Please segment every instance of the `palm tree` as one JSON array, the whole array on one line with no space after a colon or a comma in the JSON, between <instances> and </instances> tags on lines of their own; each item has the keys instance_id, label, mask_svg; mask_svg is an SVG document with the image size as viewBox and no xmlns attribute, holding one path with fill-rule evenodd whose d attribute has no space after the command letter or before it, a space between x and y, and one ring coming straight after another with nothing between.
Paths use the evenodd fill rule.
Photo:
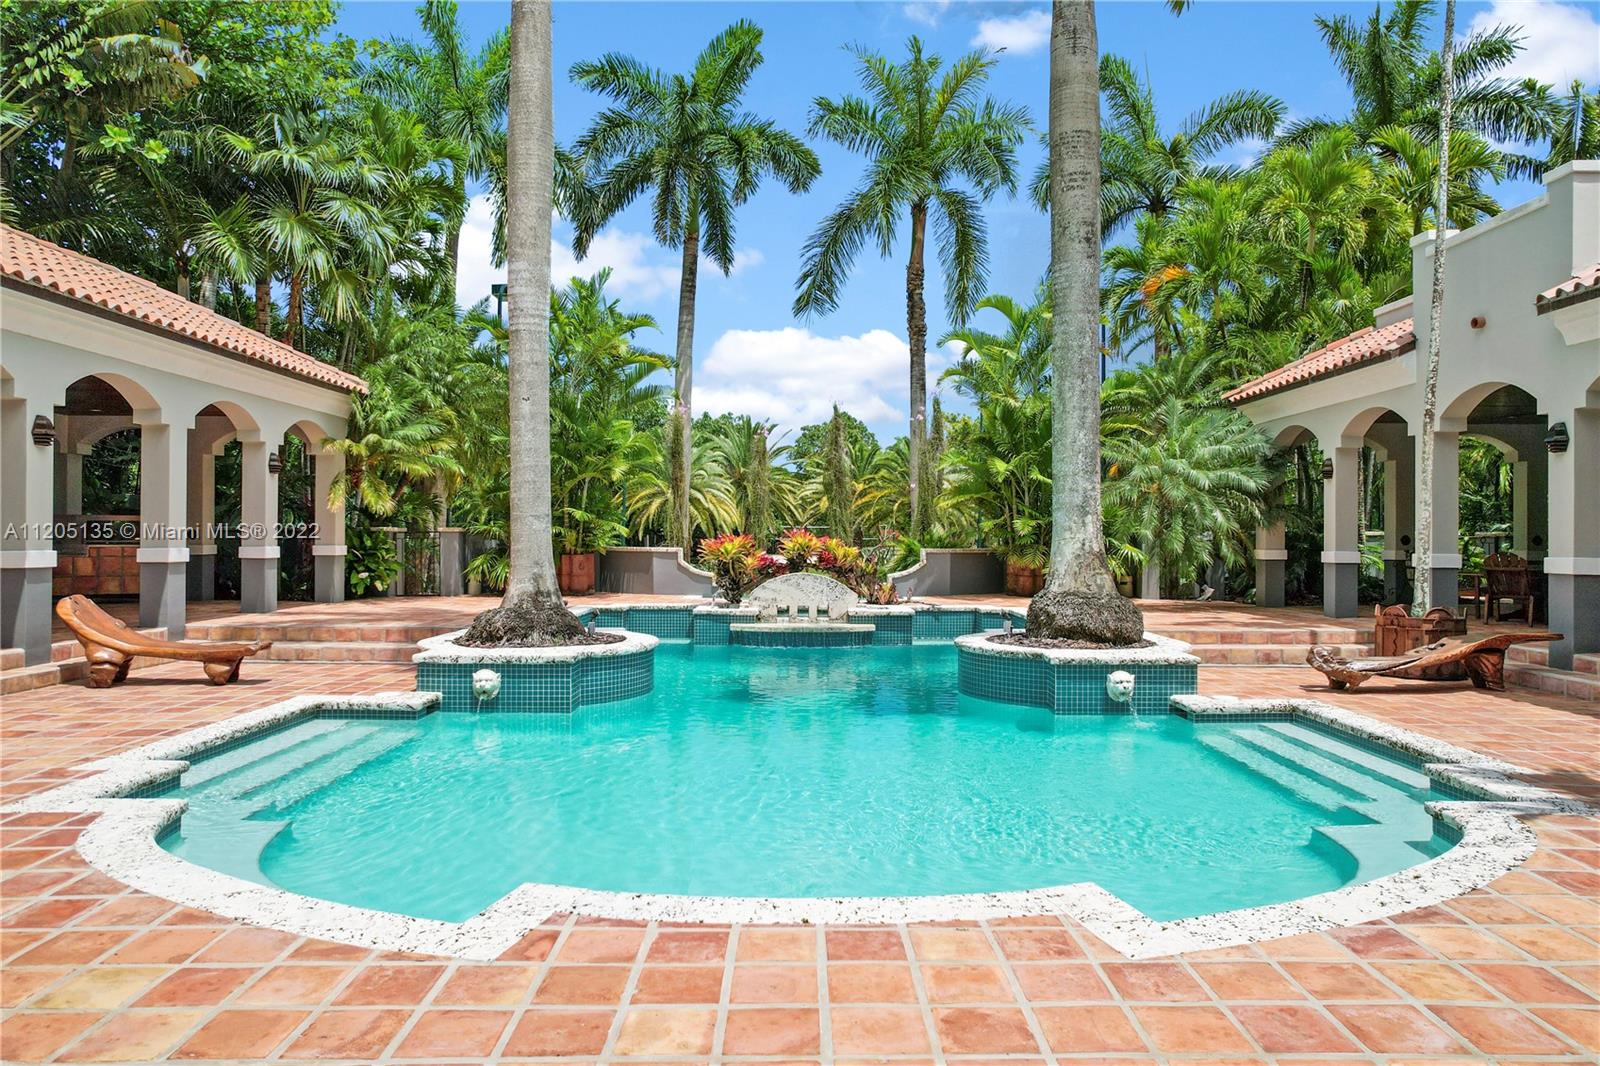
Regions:
<instances>
[{"instance_id":1,"label":"palm tree","mask_svg":"<svg viewBox=\"0 0 1600 1066\"><path fill-rule=\"evenodd\" d=\"M366 86L375 93L416 113L431 134L453 141L460 151L451 161L449 177L458 207L448 218L444 242L449 294L453 294L457 268L460 230L465 213L467 182L488 177L500 161L504 137L499 127L506 116L508 41L504 30L491 35L475 56L468 54L455 0L425 0L417 10L427 43L392 38L365 74Z\"/></svg>"},{"instance_id":2,"label":"palm tree","mask_svg":"<svg viewBox=\"0 0 1600 1066\"><path fill-rule=\"evenodd\" d=\"M979 205L999 191L1016 192L1016 148L1029 128L1026 110L981 95L996 57L982 50L966 54L941 74L941 58L924 54L921 40L911 37L906 60L896 65L880 54L856 50L865 97L818 98L813 105L810 131L867 157L868 169L862 184L823 221L807 243L793 311L798 315L832 312L837 307L844 281L858 253L871 239L885 258L892 252L901 212L909 216L910 236L906 276L907 335L910 364L910 451L909 484L912 535L920 530L925 514L920 497L921 467L926 447L926 317L924 290L926 229L932 216L949 317L956 326L964 322L984 286L988 258L986 229Z\"/></svg>"},{"instance_id":3,"label":"palm tree","mask_svg":"<svg viewBox=\"0 0 1600 1066\"><path fill-rule=\"evenodd\" d=\"M1438 148L1434 239L1432 243L1432 275L1418 470L1416 514L1416 541L1417 579L1414 583L1413 615L1424 616L1432 606L1432 571L1435 546L1433 524L1434 475L1434 437L1437 421L1437 398L1445 285L1446 233L1450 211L1452 125L1454 105L1454 30L1455 0L1445 0L1442 53L1442 92L1438 108Z\"/></svg>"},{"instance_id":4,"label":"palm tree","mask_svg":"<svg viewBox=\"0 0 1600 1066\"><path fill-rule=\"evenodd\" d=\"M1100 59L1100 86L1109 125L1102 129L1101 162L1101 222L1103 234L1109 233L1125 222L1145 215L1163 216L1175 208L1180 188L1197 176L1223 177L1235 168L1209 162L1219 151L1250 138L1272 138L1286 110L1283 101L1254 89L1225 94L1189 115L1175 134L1163 135L1152 89L1123 57L1108 54ZM1040 209L1049 207L1048 159L1037 169L1031 190Z\"/></svg>"},{"instance_id":5,"label":"palm tree","mask_svg":"<svg viewBox=\"0 0 1600 1066\"><path fill-rule=\"evenodd\" d=\"M689 75L669 75L615 52L572 67L572 80L615 101L576 142L575 154L594 182L577 213L574 251L583 256L596 232L641 195L651 193L655 235L662 244L682 251L677 333L674 425L678 428L676 528L668 532L674 543L688 547L692 526L688 501L692 460L692 397L693 341L699 259L702 253L726 275L734 266L734 209L754 195L764 177L774 176L792 192L805 191L821 170L815 155L798 137L740 108L743 93L761 61L762 29L741 19L716 36L698 56Z\"/></svg>"},{"instance_id":6,"label":"palm tree","mask_svg":"<svg viewBox=\"0 0 1600 1066\"><path fill-rule=\"evenodd\" d=\"M1393 126L1376 131L1372 140L1387 161L1382 178L1392 196L1404 205L1410 218L1412 236L1428 227L1435 204L1440 156L1439 141L1423 142L1403 127ZM1501 180L1508 169L1502 154L1472 130L1452 130L1448 154L1450 169L1450 227L1463 229L1499 212L1499 204L1482 187L1483 183Z\"/></svg>"},{"instance_id":7,"label":"palm tree","mask_svg":"<svg viewBox=\"0 0 1600 1066\"><path fill-rule=\"evenodd\" d=\"M510 34L510 102L507 135L507 258L509 287L508 360L510 408L509 573L502 605L478 615L461 642L479 646L543 646L585 642L584 629L566 608L559 592L552 553L553 522L550 443L549 290L549 244L554 182L554 139L550 5L539 0L513 0Z\"/></svg>"},{"instance_id":8,"label":"palm tree","mask_svg":"<svg viewBox=\"0 0 1600 1066\"><path fill-rule=\"evenodd\" d=\"M1540 160L1526 155L1512 154L1506 157L1508 173L1513 177L1530 181L1539 181L1545 172L1576 159L1592 159L1600 157L1600 91L1586 89L1582 81L1574 79L1569 88L1569 94L1560 103L1560 112L1550 137L1550 148L1544 159Z\"/></svg>"},{"instance_id":9,"label":"palm tree","mask_svg":"<svg viewBox=\"0 0 1600 1066\"><path fill-rule=\"evenodd\" d=\"M1115 646L1134 644L1143 639L1143 619L1139 608L1119 594L1107 563L1102 523L1099 388L1100 166L1097 32L1093 2L1057 2L1052 7L1049 122L1052 321L1052 544L1047 585L1030 603L1026 625L1030 636L1081 640Z\"/></svg>"}]
</instances>

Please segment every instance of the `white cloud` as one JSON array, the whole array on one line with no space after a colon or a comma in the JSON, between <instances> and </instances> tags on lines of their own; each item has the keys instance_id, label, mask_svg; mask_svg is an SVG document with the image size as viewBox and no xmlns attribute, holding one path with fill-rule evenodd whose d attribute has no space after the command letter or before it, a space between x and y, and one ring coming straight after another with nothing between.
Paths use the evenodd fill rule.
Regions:
<instances>
[{"instance_id":1,"label":"white cloud","mask_svg":"<svg viewBox=\"0 0 1600 1066\"><path fill-rule=\"evenodd\" d=\"M574 256L564 234L560 234L551 241L551 278L559 286L574 276L588 277L609 266L612 271L607 290L612 296L647 302L676 291L679 282L680 255L657 244L652 235L610 228L596 235L587 254L581 261ZM461 234L457 278L457 302L467 307L489 295L491 284L505 281L505 269L491 266L493 211L489 196L472 197ZM759 248L738 250L732 275L737 276L765 261ZM721 278L721 271L702 257L700 279Z\"/></svg>"},{"instance_id":2,"label":"white cloud","mask_svg":"<svg viewBox=\"0 0 1600 1066\"><path fill-rule=\"evenodd\" d=\"M698 411L714 414L728 412L772 420L787 431L828 418L835 403L883 433L904 432L909 396L909 355L906 340L887 330L877 329L858 336L822 337L800 326L768 330L730 330L722 334L701 359L693 404ZM954 353L940 347L928 351L929 380L954 361Z\"/></svg>"},{"instance_id":3,"label":"white cloud","mask_svg":"<svg viewBox=\"0 0 1600 1066\"><path fill-rule=\"evenodd\" d=\"M938 25L942 16L951 4L952 0L914 0L903 5L902 10L907 18L923 25L933 27Z\"/></svg>"},{"instance_id":4,"label":"white cloud","mask_svg":"<svg viewBox=\"0 0 1600 1066\"><path fill-rule=\"evenodd\" d=\"M979 22L978 30L971 42L975 46L993 49L1003 49L1014 54L1027 54L1038 50L1048 43L1050 31L1050 15L1047 11L1032 10L1017 15L986 18Z\"/></svg>"},{"instance_id":5,"label":"white cloud","mask_svg":"<svg viewBox=\"0 0 1600 1066\"><path fill-rule=\"evenodd\" d=\"M1600 19L1595 6L1560 3L1549 0L1496 0L1489 8L1474 14L1469 32L1488 30L1498 25L1519 26L1522 47L1515 60L1500 73L1515 78L1532 77L1554 86L1558 93L1565 93L1573 78L1582 79L1590 89L1600 80Z\"/></svg>"}]
</instances>

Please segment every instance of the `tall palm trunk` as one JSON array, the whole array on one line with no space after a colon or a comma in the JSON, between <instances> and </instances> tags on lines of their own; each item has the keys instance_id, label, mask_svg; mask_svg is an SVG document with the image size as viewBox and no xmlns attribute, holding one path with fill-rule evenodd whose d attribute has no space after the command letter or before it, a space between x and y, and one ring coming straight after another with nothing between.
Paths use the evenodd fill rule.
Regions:
<instances>
[{"instance_id":1,"label":"tall palm trunk","mask_svg":"<svg viewBox=\"0 0 1600 1066\"><path fill-rule=\"evenodd\" d=\"M686 551L691 548L693 523L690 501L692 461L692 419L693 340L700 237L698 207L691 191L688 207L689 216L683 242L676 344L675 407L679 437L675 451L676 468L673 472L672 485L675 501L675 527L668 532Z\"/></svg>"},{"instance_id":2,"label":"tall palm trunk","mask_svg":"<svg viewBox=\"0 0 1600 1066\"><path fill-rule=\"evenodd\" d=\"M554 156L550 4L541 0L513 0L510 33L510 103L507 123L507 173L506 256L508 272L509 508L509 576L501 607L480 614L461 641L472 644L536 646L582 642L582 627L561 600L552 554L553 536L549 377L549 258Z\"/></svg>"},{"instance_id":3,"label":"tall palm trunk","mask_svg":"<svg viewBox=\"0 0 1600 1066\"><path fill-rule=\"evenodd\" d=\"M911 246L906 271L907 324L910 370L910 417L908 463L909 484L910 532L914 538L921 536L923 523L921 474L926 441L926 314L924 294L925 276L925 236L927 205L925 201L916 201L911 208Z\"/></svg>"},{"instance_id":4,"label":"tall palm trunk","mask_svg":"<svg viewBox=\"0 0 1600 1066\"><path fill-rule=\"evenodd\" d=\"M255 329L264 335L270 335L271 287L271 277L268 275L257 278L255 285Z\"/></svg>"},{"instance_id":5,"label":"tall palm trunk","mask_svg":"<svg viewBox=\"0 0 1600 1066\"><path fill-rule=\"evenodd\" d=\"M298 332L301 321L304 293L304 274L295 270L290 276L286 320L282 341L292 348L296 346Z\"/></svg>"},{"instance_id":6,"label":"tall palm trunk","mask_svg":"<svg viewBox=\"0 0 1600 1066\"><path fill-rule=\"evenodd\" d=\"M1455 9L1454 0L1446 0L1443 31L1438 178L1435 205L1432 275L1426 371L1424 389L1416 503L1416 534L1415 575L1412 610L1419 617L1432 608L1431 570L1434 553L1433 505L1434 493L1434 436L1437 425L1437 396L1441 346L1442 308L1445 291L1445 234L1448 216L1449 172L1449 145L1452 121L1454 52L1453 33Z\"/></svg>"},{"instance_id":7,"label":"tall palm trunk","mask_svg":"<svg viewBox=\"0 0 1600 1066\"><path fill-rule=\"evenodd\" d=\"M1030 604L1026 629L1031 636L1072 639L1124 646L1143 639L1143 618L1137 607L1118 593L1105 556L1101 503L1099 368L1100 188L1100 143L1097 33L1093 0L1056 0L1052 8L1049 117L1052 326L1052 550L1048 585Z\"/></svg>"},{"instance_id":8,"label":"tall palm trunk","mask_svg":"<svg viewBox=\"0 0 1600 1066\"><path fill-rule=\"evenodd\" d=\"M462 226L461 222L453 222L448 227L445 250L448 267L449 292L453 300L458 269L460 236ZM455 172L453 182L454 191L459 203L466 204L466 177L464 169L457 168Z\"/></svg>"}]
</instances>

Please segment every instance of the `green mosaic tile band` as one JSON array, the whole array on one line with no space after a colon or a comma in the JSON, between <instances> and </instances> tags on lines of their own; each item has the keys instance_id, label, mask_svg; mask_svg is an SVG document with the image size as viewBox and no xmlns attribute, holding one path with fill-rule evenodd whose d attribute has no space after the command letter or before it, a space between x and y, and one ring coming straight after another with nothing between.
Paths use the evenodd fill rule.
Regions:
<instances>
[{"instance_id":1,"label":"green mosaic tile band","mask_svg":"<svg viewBox=\"0 0 1600 1066\"><path fill-rule=\"evenodd\" d=\"M465 662L419 662L416 689L441 693L440 711L463 713L568 713L581 706L631 698L648 693L653 686L653 650L629 654L598 656L567 662L507 662L487 665L501 675L501 688L497 698L480 706L472 692L471 675L486 664Z\"/></svg>"},{"instance_id":2,"label":"green mosaic tile band","mask_svg":"<svg viewBox=\"0 0 1600 1066\"><path fill-rule=\"evenodd\" d=\"M691 614L693 641L696 645L723 646L729 644L729 627L736 621L741 620L741 616L726 614Z\"/></svg>"},{"instance_id":3,"label":"green mosaic tile band","mask_svg":"<svg viewBox=\"0 0 1600 1066\"><path fill-rule=\"evenodd\" d=\"M861 630L808 629L802 622L782 630L757 630L735 631L730 634L732 644L741 647L770 648L831 648L864 647L873 643L874 632Z\"/></svg>"},{"instance_id":4,"label":"green mosaic tile band","mask_svg":"<svg viewBox=\"0 0 1600 1066\"><path fill-rule=\"evenodd\" d=\"M631 632L641 633L671 640L688 640L692 638L694 627L694 616L691 609L684 607L630 607L625 610L621 627Z\"/></svg>"},{"instance_id":5,"label":"green mosaic tile band","mask_svg":"<svg viewBox=\"0 0 1600 1066\"><path fill-rule=\"evenodd\" d=\"M860 621L869 622L876 627L872 637L872 644L880 646L895 646L910 645L913 641L915 614L890 614L886 615L872 614L874 615L850 616L850 622Z\"/></svg>"},{"instance_id":6,"label":"green mosaic tile band","mask_svg":"<svg viewBox=\"0 0 1600 1066\"><path fill-rule=\"evenodd\" d=\"M973 609L959 609L917 610L914 614L913 636L915 640L949 640L979 631L981 627L981 613Z\"/></svg>"},{"instance_id":7,"label":"green mosaic tile band","mask_svg":"<svg viewBox=\"0 0 1600 1066\"><path fill-rule=\"evenodd\" d=\"M1113 665L1104 663L1053 663L1043 658L991 655L958 648L958 685L960 693L997 702L1020 703L1049 708L1058 714L1167 713L1170 696L1197 692L1197 664L1134 663ZM1106 674L1119 669L1132 673L1136 680L1133 698L1130 704L1116 703L1106 693Z\"/></svg>"}]
</instances>

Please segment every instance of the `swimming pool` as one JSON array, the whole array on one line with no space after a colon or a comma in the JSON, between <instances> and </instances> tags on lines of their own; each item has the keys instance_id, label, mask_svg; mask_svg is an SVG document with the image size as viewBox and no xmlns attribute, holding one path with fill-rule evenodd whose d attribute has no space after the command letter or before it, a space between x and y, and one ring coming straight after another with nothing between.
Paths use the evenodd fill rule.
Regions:
<instances>
[{"instance_id":1,"label":"swimming pool","mask_svg":"<svg viewBox=\"0 0 1600 1066\"><path fill-rule=\"evenodd\" d=\"M1422 803L1441 797L1414 765L1307 725L1283 720L1198 722L1174 715L1067 715L956 695L954 648L943 643L861 649L754 649L665 644L656 649L655 686L648 696L584 708L570 715L434 713L417 718L316 717L194 761L174 794L190 801L180 827L161 841L170 852L200 865L309 896L425 918L461 921L526 881L628 892L751 897L913 896L1018 890L1092 881L1160 920L1294 899L1393 873L1448 848Z\"/></svg>"}]
</instances>

